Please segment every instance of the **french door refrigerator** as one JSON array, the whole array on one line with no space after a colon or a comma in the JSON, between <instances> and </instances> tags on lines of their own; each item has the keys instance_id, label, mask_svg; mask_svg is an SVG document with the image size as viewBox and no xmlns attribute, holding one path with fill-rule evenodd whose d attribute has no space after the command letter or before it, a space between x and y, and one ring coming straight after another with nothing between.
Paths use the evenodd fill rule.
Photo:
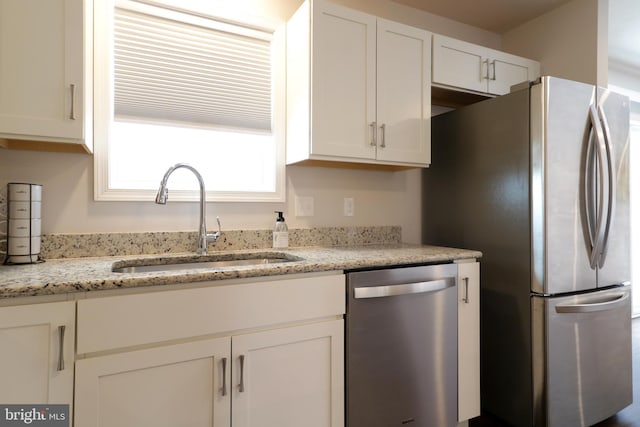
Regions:
<instances>
[{"instance_id":1,"label":"french door refrigerator","mask_svg":"<svg viewBox=\"0 0 640 427\"><path fill-rule=\"evenodd\" d=\"M432 118L432 166L423 172L423 243L471 248L482 251L481 270L481 408L516 426L590 426L612 415L632 402L631 348L629 150L629 99L602 88L545 76L538 81L500 97L470 105Z\"/></svg>"}]
</instances>

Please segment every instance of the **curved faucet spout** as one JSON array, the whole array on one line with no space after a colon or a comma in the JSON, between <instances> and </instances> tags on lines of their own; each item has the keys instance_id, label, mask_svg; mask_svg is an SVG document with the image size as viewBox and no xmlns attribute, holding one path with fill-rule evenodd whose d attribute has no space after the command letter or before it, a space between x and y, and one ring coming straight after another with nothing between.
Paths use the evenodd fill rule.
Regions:
<instances>
[{"instance_id":1,"label":"curved faucet spout","mask_svg":"<svg viewBox=\"0 0 640 427\"><path fill-rule=\"evenodd\" d=\"M195 175L198 180L200 188L200 213L198 247L198 254L203 255L207 253L207 246L208 242L216 242L221 234L220 219L217 216L218 231L214 233L207 233L206 228L206 194L204 181L200 173L191 165L184 163L177 163L169 168L165 173L162 179L155 201L158 204L166 204L168 197L168 193L167 182L171 174L178 168L185 168L191 171Z\"/></svg>"}]
</instances>

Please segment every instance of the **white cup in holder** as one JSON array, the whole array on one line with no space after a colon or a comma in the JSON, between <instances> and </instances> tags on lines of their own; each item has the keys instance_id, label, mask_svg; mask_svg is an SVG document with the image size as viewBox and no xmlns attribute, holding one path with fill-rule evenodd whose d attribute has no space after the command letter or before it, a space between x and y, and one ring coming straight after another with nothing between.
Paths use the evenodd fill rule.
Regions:
<instances>
[{"instance_id":1,"label":"white cup in holder","mask_svg":"<svg viewBox=\"0 0 640 427\"><path fill-rule=\"evenodd\" d=\"M11 201L42 201L42 189L41 185L36 184L20 183L10 183L8 191L8 199Z\"/></svg>"},{"instance_id":2,"label":"white cup in holder","mask_svg":"<svg viewBox=\"0 0 640 427\"><path fill-rule=\"evenodd\" d=\"M37 218L41 218L41 202L37 201L9 201L9 219L22 219Z\"/></svg>"},{"instance_id":3,"label":"white cup in holder","mask_svg":"<svg viewBox=\"0 0 640 427\"><path fill-rule=\"evenodd\" d=\"M12 238L8 240L8 256L17 255L21 255L40 254L40 236L37 237L26 237Z\"/></svg>"},{"instance_id":4,"label":"white cup in holder","mask_svg":"<svg viewBox=\"0 0 640 427\"><path fill-rule=\"evenodd\" d=\"M37 218L32 219L13 219L9 220L8 236L12 238L17 237L27 237L32 236L36 237L41 235L41 219Z\"/></svg>"}]
</instances>

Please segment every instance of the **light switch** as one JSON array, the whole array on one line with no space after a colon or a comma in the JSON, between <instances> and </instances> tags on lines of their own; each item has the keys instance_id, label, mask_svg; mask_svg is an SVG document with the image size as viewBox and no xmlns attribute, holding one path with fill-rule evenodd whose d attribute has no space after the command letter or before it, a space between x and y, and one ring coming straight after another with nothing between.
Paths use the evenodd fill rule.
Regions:
<instances>
[{"instance_id":1,"label":"light switch","mask_svg":"<svg viewBox=\"0 0 640 427\"><path fill-rule=\"evenodd\" d=\"M314 198L310 196L301 197L297 196L295 198L295 216L297 217L310 216L314 216Z\"/></svg>"}]
</instances>

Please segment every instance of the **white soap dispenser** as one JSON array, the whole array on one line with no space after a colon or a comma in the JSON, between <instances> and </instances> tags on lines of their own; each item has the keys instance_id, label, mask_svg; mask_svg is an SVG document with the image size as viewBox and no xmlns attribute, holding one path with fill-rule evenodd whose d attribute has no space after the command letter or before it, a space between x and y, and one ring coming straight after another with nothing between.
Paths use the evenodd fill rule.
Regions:
<instances>
[{"instance_id":1,"label":"white soap dispenser","mask_svg":"<svg viewBox=\"0 0 640 427\"><path fill-rule=\"evenodd\" d=\"M288 248L288 227L285 221L282 211L275 211L278 215L275 225L273 233L273 248Z\"/></svg>"}]
</instances>

